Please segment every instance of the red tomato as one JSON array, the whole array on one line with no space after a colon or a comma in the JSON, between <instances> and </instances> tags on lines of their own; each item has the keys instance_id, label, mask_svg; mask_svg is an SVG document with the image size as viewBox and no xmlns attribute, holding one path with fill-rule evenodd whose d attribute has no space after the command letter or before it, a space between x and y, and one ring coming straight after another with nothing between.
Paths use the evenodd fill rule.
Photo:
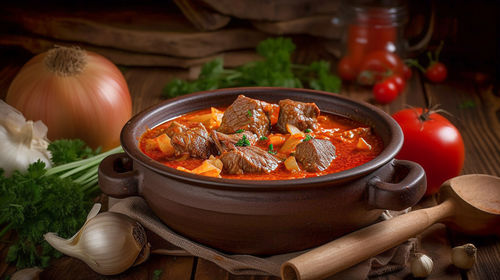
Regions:
<instances>
[{"instance_id":1,"label":"red tomato","mask_svg":"<svg viewBox=\"0 0 500 280\"><path fill-rule=\"evenodd\" d=\"M374 97L377 102L381 104L387 104L391 102L397 97L399 92L396 84L393 82L389 80L384 80L386 81L380 82L375 84L373 88Z\"/></svg>"},{"instance_id":2,"label":"red tomato","mask_svg":"<svg viewBox=\"0 0 500 280\"><path fill-rule=\"evenodd\" d=\"M403 65L403 75L406 80L410 79L412 75L412 71L410 67L408 65L404 64Z\"/></svg>"},{"instance_id":3,"label":"red tomato","mask_svg":"<svg viewBox=\"0 0 500 280\"><path fill-rule=\"evenodd\" d=\"M430 112L426 109L426 113L422 114L423 108L411 108L399 111L392 116L398 123L401 127L404 135L404 142L402 148L396 158L400 159L409 160L419 163L425 170L427 178L427 188L426 195L430 195L436 193L443 182L451 178L459 175L464 163L464 144L461 136L457 128L444 117L437 113Z\"/></svg>"},{"instance_id":4,"label":"red tomato","mask_svg":"<svg viewBox=\"0 0 500 280\"><path fill-rule=\"evenodd\" d=\"M391 71L394 73L399 74L403 73L403 63L399 57L399 56L393 53L382 50L379 50L368 53L364 58L359 68L361 81L358 81L362 84L372 84L381 80L384 76L387 71ZM373 77L373 80L367 79L363 79L367 77ZM371 73L368 76L367 73Z\"/></svg>"},{"instance_id":5,"label":"red tomato","mask_svg":"<svg viewBox=\"0 0 500 280\"><path fill-rule=\"evenodd\" d=\"M341 79L347 81L354 81L357 75L357 70L352 60L349 56L345 56L339 61L338 68L338 73Z\"/></svg>"},{"instance_id":6,"label":"red tomato","mask_svg":"<svg viewBox=\"0 0 500 280\"><path fill-rule=\"evenodd\" d=\"M401 93L404 89L406 85L406 81L405 80L401 75L396 74L387 78L386 80L389 81L394 82L392 83L396 84L398 93Z\"/></svg>"},{"instance_id":7,"label":"red tomato","mask_svg":"<svg viewBox=\"0 0 500 280\"><path fill-rule=\"evenodd\" d=\"M445 80L447 76L447 69L445 65L443 63L439 62L435 62L428 67L425 72L425 76L432 82L436 82L437 83L441 82Z\"/></svg>"}]
</instances>

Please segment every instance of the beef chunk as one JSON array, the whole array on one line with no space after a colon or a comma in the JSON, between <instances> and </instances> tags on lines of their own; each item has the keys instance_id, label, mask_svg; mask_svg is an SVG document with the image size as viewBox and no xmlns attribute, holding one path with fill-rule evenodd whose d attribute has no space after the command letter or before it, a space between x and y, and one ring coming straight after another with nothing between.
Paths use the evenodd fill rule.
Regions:
<instances>
[{"instance_id":1,"label":"beef chunk","mask_svg":"<svg viewBox=\"0 0 500 280\"><path fill-rule=\"evenodd\" d=\"M312 172L321 171L327 169L330 165L332 161L336 156L335 154L336 152L335 146L328 140L322 139L310 139L312 140L302 142L298 144L296 148L295 157L300 164L308 171Z\"/></svg>"},{"instance_id":2,"label":"beef chunk","mask_svg":"<svg viewBox=\"0 0 500 280\"><path fill-rule=\"evenodd\" d=\"M289 99L280 100L279 104L280 108L278 121L277 124L277 129L282 133L287 133L286 124L290 124L295 126L301 130L310 129L316 129L317 125L317 117L319 116L320 112L319 108L317 107L315 103L306 103L294 101Z\"/></svg>"},{"instance_id":3,"label":"beef chunk","mask_svg":"<svg viewBox=\"0 0 500 280\"><path fill-rule=\"evenodd\" d=\"M250 131L258 135L259 137L267 135L269 132L269 120L263 109L263 107L260 101L246 97L240 94L237 99L226 110L223 116L221 124L218 131L223 133L230 134L235 133L237 130L242 129L246 131Z\"/></svg>"},{"instance_id":4,"label":"beef chunk","mask_svg":"<svg viewBox=\"0 0 500 280\"><path fill-rule=\"evenodd\" d=\"M213 141L210 136L203 124L199 123L195 124L194 126L189 128L179 123L174 121L166 130L167 135L171 138L171 143L175 150L175 155L177 156L188 153L191 157L198 158L207 159L211 154L214 149Z\"/></svg>"},{"instance_id":5,"label":"beef chunk","mask_svg":"<svg viewBox=\"0 0 500 280\"><path fill-rule=\"evenodd\" d=\"M226 134L212 130L211 135L218 150L221 154L226 151L231 151L229 150L235 149L237 143L243 139L243 135L247 139L249 144L252 145L258 140L257 135L249 131L244 131L240 133L230 134Z\"/></svg>"},{"instance_id":6,"label":"beef chunk","mask_svg":"<svg viewBox=\"0 0 500 280\"><path fill-rule=\"evenodd\" d=\"M229 174L261 173L269 173L277 168L279 164L279 160L260 148L253 146L249 146L247 147L237 147L231 151L225 152L221 155L220 159L223 163L223 171Z\"/></svg>"}]
</instances>

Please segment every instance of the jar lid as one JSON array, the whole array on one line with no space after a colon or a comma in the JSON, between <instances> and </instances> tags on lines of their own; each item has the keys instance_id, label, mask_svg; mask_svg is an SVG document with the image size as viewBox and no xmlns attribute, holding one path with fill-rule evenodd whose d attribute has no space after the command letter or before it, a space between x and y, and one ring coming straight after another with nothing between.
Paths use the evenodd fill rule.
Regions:
<instances>
[{"instance_id":1,"label":"jar lid","mask_svg":"<svg viewBox=\"0 0 500 280\"><path fill-rule=\"evenodd\" d=\"M386 26L390 25L392 26L405 24L407 21L407 2L403 0L345 0L341 1L340 14L345 18L353 20L361 24L367 24L377 26Z\"/></svg>"}]
</instances>

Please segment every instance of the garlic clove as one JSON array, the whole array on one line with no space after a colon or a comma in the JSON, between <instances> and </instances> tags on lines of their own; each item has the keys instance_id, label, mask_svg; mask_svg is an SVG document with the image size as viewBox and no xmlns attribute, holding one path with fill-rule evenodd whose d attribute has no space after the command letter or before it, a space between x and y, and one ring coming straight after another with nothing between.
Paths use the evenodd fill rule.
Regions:
<instances>
[{"instance_id":1,"label":"garlic clove","mask_svg":"<svg viewBox=\"0 0 500 280\"><path fill-rule=\"evenodd\" d=\"M123 214L111 212L106 212L96 215L100 207L95 205L88 215L88 219L79 231L71 239L64 239L59 237L53 233L48 233L43 236L52 247L69 256L77 258L83 261L96 272L105 275L111 275L120 273L132 266L144 262L149 256L149 246L144 228L136 221Z\"/></svg>"},{"instance_id":2,"label":"garlic clove","mask_svg":"<svg viewBox=\"0 0 500 280\"><path fill-rule=\"evenodd\" d=\"M417 253L411 262L411 270L414 277L420 277L424 278L430 275L433 269L433 262L431 258L424 254L418 253Z\"/></svg>"},{"instance_id":3,"label":"garlic clove","mask_svg":"<svg viewBox=\"0 0 500 280\"><path fill-rule=\"evenodd\" d=\"M473 244L469 243L461 246L454 247L452 250L452 263L457 267L461 269L468 269L472 268L475 263L477 256L477 249Z\"/></svg>"}]
</instances>

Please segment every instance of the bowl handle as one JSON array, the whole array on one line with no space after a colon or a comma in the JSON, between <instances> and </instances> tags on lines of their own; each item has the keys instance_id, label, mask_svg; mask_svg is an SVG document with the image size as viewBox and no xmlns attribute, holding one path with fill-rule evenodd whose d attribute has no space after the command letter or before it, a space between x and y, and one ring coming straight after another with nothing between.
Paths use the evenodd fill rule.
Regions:
<instances>
[{"instance_id":1,"label":"bowl handle","mask_svg":"<svg viewBox=\"0 0 500 280\"><path fill-rule=\"evenodd\" d=\"M110 155L103 159L99 166L98 175L98 183L103 193L116 198L121 198L138 195L138 172L132 169L132 159L124 153L119 153Z\"/></svg>"},{"instance_id":2,"label":"bowl handle","mask_svg":"<svg viewBox=\"0 0 500 280\"><path fill-rule=\"evenodd\" d=\"M389 163L393 174L390 179L396 182L385 182L380 177L376 176L370 179L367 184L368 186L368 204L378 209L399 210L403 210L416 204L423 196L426 190L426 177L424 169L417 163L411 161L394 159Z\"/></svg>"}]
</instances>

